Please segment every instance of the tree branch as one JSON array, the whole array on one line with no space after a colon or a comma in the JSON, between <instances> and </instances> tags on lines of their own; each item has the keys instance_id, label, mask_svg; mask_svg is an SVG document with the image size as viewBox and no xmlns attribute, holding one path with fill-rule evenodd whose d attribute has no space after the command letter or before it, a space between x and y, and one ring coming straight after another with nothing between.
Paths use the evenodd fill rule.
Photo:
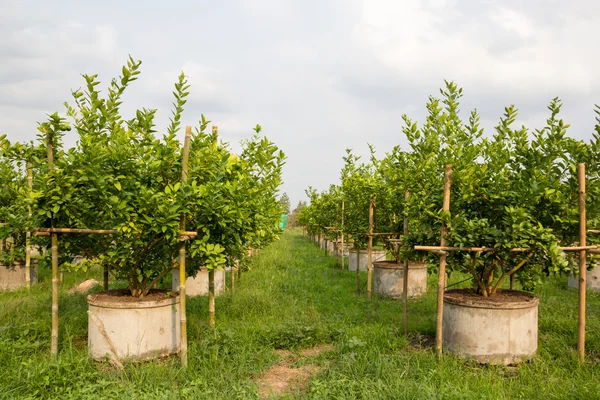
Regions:
<instances>
[{"instance_id":1,"label":"tree branch","mask_svg":"<svg viewBox=\"0 0 600 400\"><path fill-rule=\"evenodd\" d=\"M529 253L526 258L525 258L515 267L507 273L503 273L503 274L498 281L492 290L492 295L496 293L496 291L502 282L506 277L507 276L509 276L513 274L529 261L533 255L533 253Z\"/></svg>"}]
</instances>

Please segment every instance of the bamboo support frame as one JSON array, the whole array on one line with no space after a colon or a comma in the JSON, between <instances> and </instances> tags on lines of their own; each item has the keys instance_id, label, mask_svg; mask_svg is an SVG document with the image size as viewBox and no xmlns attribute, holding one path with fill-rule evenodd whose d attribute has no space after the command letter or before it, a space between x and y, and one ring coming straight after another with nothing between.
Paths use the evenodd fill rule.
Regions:
<instances>
[{"instance_id":1,"label":"bamboo support frame","mask_svg":"<svg viewBox=\"0 0 600 400\"><path fill-rule=\"evenodd\" d=\"M26 240L25 271L25 283L28 290L30 290L31 286L31 238L31 232L27 231L26 234ZM27 174L28 190L31 194L33 185L32 182L32 170L31 165L28 161L27 166ZM28 206L28 219L31 219L32 213L31 206Z\"/></svg>"},{"instance_id":2,"label":"bamboo support frame","mask_svg":"<svg viewBox=\"0 0 600 400\"><path fill-rule=\"evenodd\" d=\"M577 348L580 362L583 362L585 358L585 338L586 316L586 255L586 195L586 187L585 164L581 163L577 166L579 192L578 194L579 199L579 245L582 248L579 253L579 282L578 305L578 344Z\"/></svg>"},{"instance_id":3,"label":"bamboo support frame","mask_svg":"<svg viewBox=\"0 0 600 400\"><path fill-rule=\"evenodd\" d=\"M599 229L587 229L586 210L586 187L585 164L581 163L577 165L578 189L579 223L579 241L578 246L559 246L558 250L566 252L579 252L578 330L578 343L577 347L579 360L583 362L585 358L586 301L587 254L600 254L600 246L593 245L587 246L587 233L600 233ZM445 236L448 228L442 223L442 236L440 246L413 246L414 250L426 251L440 255L440 266L438 280L436 336L436 351L439 357L442 353L443 296L445 289L445 276L446 258L449 252L496 252L500 251L521 252L527 252L533 250L529 248L514 248L506 249L487 247L457 247L445 246ZM446 165L443 211L449 211L450 197L450 187L452 170L450 165ZM514 274L510 274L510 288L514 289Z\"/></svg>"},{"instance_id":4,"label":"bamboo support frame","mask_svg":"<svg viewBox=\"0 0 600 400\"><path fill-rule=\"evenodd\" d=\"M342 209L341 218L341 250L340 248L341 256L341 268L343 271L345 266L344 257L344 215L345 209L344 211L345 205L344 200L342 200L342 204L341 205Z\"/></svg>"},{"instance_id":5,"label":"bamboo support frame","mask_svg":"<svg viewBox=\"0 0 600 400\"><path fill-rule=\"evenodd\" d=\"M437 295L437 305L436 328L436 351L438 356L442 356L442 338L443 306L446 278L446 260L447 254L440 255L440 263L438 276ZM443 202L443 211L450 211L450 190L451 184L452 168L450 164L447 164L445 170L445 176ZM447 227L445 223L443 223L440 244L441 247L445 247L447 231Z\"/></svg>"},{"instance_id":6,"label":"bamboo support frame","mask_svg":"<svg viewBox=\"0 0 600 400\"><path fill-rule=\"evenodd\" d=\"M434 252L450 252L454 251L458 252L462 251L467 252L495 252L499 251L522 252L527 252L533 250L530 248L513 248L507 249L488 247L460 247L438 246L425 246L417 245L413 247L415 251L416 250ZM558 250L569 252L577 252L587 250L593 250L598 249L598 246L592 245L594 246L562 246L558 247Z\"/></svg>"},{"instance_id":7,"label":"bamboo support frame","mask_svg":"<svg viewBox=\"0 0 600 400\"><path fill-rule=\"evenodd\" d=\"M360 286L360 249L356 248L356 263L355 261L356 267L356 286L357 294L360 294L361 289Z\"/></svg>"},{"instance_id":8,"label":"bamboo support frame","mask_svg":"<svg viewBox=\"0 0 600 400\"><path fill-rule=\"evenodd\" d=\"M51 239L52 265L52 315L51 338L51 355L53 359L57 359L58 349L58 332L59 328L58 313L59 309L58 300L59 282L58 259L58 241L56 233L52 233ZM46 137L48 168L49 173L53 174L54 170L53 151L53 146L51 133L47 131Z\"/></svg>"},{"instance_id":9,"label":"bamboo support frame","mask_svg":"<svg viewBox=\"0 0 600 400\"><path fill-rule=\"evenodd\" d=\"M214 268L210 269L208 274L209 284L208 303L208 307L209 325L214 328L215 324L215 287L214 276L215 278ZM218 127L213 125L212 130L214 137L214 143L215 149L218 145Z\"/></svg>"},{"instance_id":10,"label":"bamboo support frame","mask_svg":"<svg viewBox=\"0 0 600 400\"><path fill-rule=\"evenodd\" d=\"M374 216L374 202L373 195L371 195L369 205L369 232L370 234L368 238L368 250L367 273L367 299L371 301L372 295L372 276L373 272L372 261L373 239L372 232L373 232Z\"/></svg>"},{"instance_id":11,"label":"bamboo support frame","mask_svg":"<svg viewBox=\"0 0 600 400\"><path fill-rule=\"evenodd\" d=\"M408 259L405 259L403 264L403 325L404 335L407 336L408 334L408 278L409 270ZM403 232L405 236L409 234L409 222L408 217L405 217L404 220ZM405 194L405 202L407 202L410 195L408 190Z\"/></svg>"},{"instance_id":12,"label":"bamboo support frame","mask_svg":"<svg viewBox=\"0 0 600 400\"><path fill-rule=\"evenodd\" d=\"M235 288L235 280L236 266L237 262L233 262L230 269L231 275L231 293L234 294Z\"/></svg>"},{"instance_id":13,"label":"bamboo support frame","mask_svg":"<svg viewBox=\"0 0 600 400\"><path fill-rule=\"evenodd\" d=\"M187 369L188 363L187 325L186 308L186 250L184 241L180 241L179 248L179 277L180 283L179 287L180 305L180 360L183 367ZM186 127L182 158L182 184L186 184L188 177L188 165L191 141L191 126ZM186 217L183 212L180 217L180 228L183 236L186 229Z\"/></svg>"}]
</instances>

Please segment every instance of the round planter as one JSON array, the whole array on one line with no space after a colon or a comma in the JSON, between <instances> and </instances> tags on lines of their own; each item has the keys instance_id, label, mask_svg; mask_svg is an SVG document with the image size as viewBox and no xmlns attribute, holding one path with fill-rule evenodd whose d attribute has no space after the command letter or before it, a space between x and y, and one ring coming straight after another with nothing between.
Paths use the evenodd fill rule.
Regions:
<instances>
[{"instance_id":1,"label":"round planter","mask_svg":"<svg viewBox=\"0 0 600 400\"><path fill-rule=\"evenodd\" d=\"M586 289L595 292L600 292L600 265L597 265L594 269L586 272ZM579 285L579 280L577 276L570 275L568 279L568 284L569 288L577 289L578 291Z\"/></svg>"},{"instance_id":2,"label":"round planter","mask_svg":"<svg viewBox=\"0 0 600 400\"><path fill-rule=\"evenodd\" d=\"M332 255L334 255L333 254L335 250L335 242L332 240L328 240L327 243L327 252Z\"/></svg>"},{"instance_id":3,"label":"round planter","mask_svg":"<svg viewBox=\"0 0 600 400\"><path fill-rule=\"evenodd\" d=\"M14 263L10 266L4 265L0 265L0 290L15 290L26 286L26 276L25 261ZM32 258L30 268L30 286L38 282L38 260Z\"/></svg>"},{"instance_id":4,"label":"round planter","mask_svg":"<svg viewBox=\"0 0 600 400\"><path fill-rule=\"evenodd\" d=\"M209 290L209 284L208 271L205 269L200 269L194 277L187 277L186 282L186 296L208 296ZM225 271L223 270L215 269L214 279L215 291L216 296L224 293L225 289ZM172 275L172 289L175 291L179 291L180 280L179 279L179 268L173 270Z\"/></svg>"},{"instance_id":5,"label":"round planter","mask_svg":"<svg viewBox=\"0 0 600 400\"><path fill-rule=\"evenodd\" d=\"M368 261L368 250L361 250L358 256L359 258L359 265L360 271L367 271ZM357 251L355 250L351 250L348 256L348 271L356 271ZM372 262L380 261L385 260L386 256L386 250L373 250L372 253Z\"/></svg>"},{"instance_id":6,"label":"round planter","mask_svg":"<svg viewBox=\"0 0 600 400\"><path fill-rule=\"evenodd\" d=\"M100 360L108 358L122 360L138 360L149 359L177 353L180 348L180 333L179 296L169 295L165 290L152 290L146 298L139 299L131 297L127 289L90 294L87 298L88 306L88 343L90 355L96 360Z\"/></svg>"},{"instance_id":7,"label":"round planter","mask_svg":"<svg viewBox=\"0 0 600 400\"><path fill-rule=\"evenodd\" d=\"M343 252L343 256L345 257L348 257L350 249L350 245L344 243L344 248L342 252L341 240L336 243L334 254L337 257L341 257Z\"/></svg>"},{"instance_id":8,"label":"round planter","mask_svg":"<svg viewBox=\"0 0 600 400\"><path fill-rule=\"evenodd\" d=\"M373 263L374 267L374 291L381 296L395 298L402 298L403 294L404 276L404 262L398 263L394 261L379 261ZM409 262L408 267L408 297L412 298L421 296L427 291L427 264L423 262Z\"/></svg>"},{"instance_id":9,"label":"round planter","mask_svg":"<svg viewBox=\"0 0 600 400\"><path fill-rule=\"evenodd\" d=\"M485 364L515 364L533 358L537 352L538 334L538 310L539 298L528 293L511 290L499 290L495 296L488 298L476 295L474 289L457 289L446 291L444 297L443 328L443 347L446 352L453 353Z\"/></svg>"}]
</instances>

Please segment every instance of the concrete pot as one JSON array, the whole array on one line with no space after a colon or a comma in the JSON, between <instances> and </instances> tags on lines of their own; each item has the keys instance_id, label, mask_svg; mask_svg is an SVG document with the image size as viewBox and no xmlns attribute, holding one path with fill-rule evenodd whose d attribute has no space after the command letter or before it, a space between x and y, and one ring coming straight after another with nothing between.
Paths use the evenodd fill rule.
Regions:
<instances>
[{"instance_id":1,"label":"concrete pot","mask_svg":"<svg viewBox=\"0 0 600 400\"><path fill-rule=\"evenodd\" d=\"M336 257L340 257L342 254L341 243L342 242L338 241L336 246L335 247L334 254ZM350 245L344 243L344 247L343 252L344 257L348 257L349 255L350 249Z\"/></svg>"},{"instance_id":2,"label":"concrete pot","mask_svg":"<svg viewBox=\"0 0 600 400\"><path fill-rule=\"evenodd\" d=\"M335 242L332 240L328 240L327 243L327 250L328 254L333 255L334 255L335 247Z\"/></svg>"},{"instance_id":3,"label":"concrete pot","mask_svg":"<svg viewBox=\"0 0 600 400\"><path fill-rule=\"evenodd\" d=\"M368 250L361 250L359 256L359 265L360 271L367 271L368 259ZM356 271L357 251L355 250L351 250L348 257L348 271ZM372 253L372 262L385 260L386 254L386 250L373 250Z\"/></svg>"},{"instance_id":4,"label":"concrete pot","mask_svg":"<svg viewBox=\"0 0 600 400\"><path fill-rule=\"evenodd\" d=\"M600 265L598 265L590 271L587 271L586 276L586 289L595 292L600 292ZM568 279L568 287L578 290L579 286L579 282L578 277L571 275Z\"/></svg>"},{"instance_id":5,"label":"concrete pot","mask_svg":"<svg viewBox=\"0 0 600 400\"><path fill-rule=\"evenodd\" d=\"M404 276L404 262L398 263L394 261L381 261L379 262L374 262L374 291L381 296L395 298L402 298L403 294ZM423 262L409 262L408 281L408 297L412 298L421 296L427 291L427 264Z\"/></svg>"},{"instance_id":6,"label":"concrete pot","mask_svg":"<svg viewBox=\"0 0 600 400\"><path fill-rule=\"evenodd\" d=\"M128 289L104 292L91 294L87 297L88 307L88 341L89 353L96 360L109 359L126 360L143 360L178 353L180 346L179 296L175 297L167 297L167 291L155 290L144 299L136 299L130 296Z\"/></svg>"},{"instance_id":7,"label":"concrete pot","mask_svg":"<svg viewBox=\"0 0 600 400\"><path fill-rule=\"evenodd\" d=\"M15 290L26 286L25 261L14 263L10 266L4 265L0 265L0 290ZM30 286L38 282L38 259L31 259L30 272Z\"/></svg>"},{"instance_id":8,"label":"concrete pot","mask_svg":"<svg viewBox=\"0 0 600 400\"><path fill-rule=\"evenodd\" d=\"M473 289L457 289L446 291L444 298L443 327L443 345L444 351L487 364L500 364L507 365L521 362L533 358L537 352L538 334L538 310L539 298L528 293L511 290L498 290L498 294L491 298L486 298L476 295Z\"/></svg>"},{"instance_id":9,"label":"concrete pot","mask_svg":"<svg viewBox=\"0 0 600 400\"><path fill-rule=\"evenodd\" d=\"M187 277L186 282L186 296L208 296L209 286L208 271L205 269L200 269L194 277ZM225 270L214 269L215 275L214 281L215 287L215 294L216 296L224 293L225 289ZM179 268L173 270L172 275L172 289L175 291L179 291L180 280L179 279Z\"/></svg>"}]
</instances>

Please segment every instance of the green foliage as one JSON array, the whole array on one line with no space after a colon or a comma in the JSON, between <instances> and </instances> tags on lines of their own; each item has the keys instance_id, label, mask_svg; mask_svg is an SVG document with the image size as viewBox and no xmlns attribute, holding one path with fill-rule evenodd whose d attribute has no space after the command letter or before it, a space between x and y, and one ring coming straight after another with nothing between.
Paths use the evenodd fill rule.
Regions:
<instances>
[{"instance_id":1,"label":"green foliage","mask_svg":"<svg viewBox=\"0 0 600 400\"><path fill-rule=\"evenodd\" d=\"M461 120L459 106L463 91L453 82L447 82L437 98L431 95L426 105L427 115L421 126L404 114L402 131L408 142L408 150L395 147L381 159L376 159L372 146L370 163L359 163L359 159L348 149L341 175L341 191L345 204L344 231L352 235L355 247L364 248L368 239L362 234L368 230L369 197L373 197L375 204L375 232L402 232L405 216L409 221L409 233L398 248L384 238L383 243L396 259L428 260L431 267L438 266L437 255L412 250L414 245L440 245L442 222L448 227L447 245L459 247L492 247L498 250L490 253L451 253L448 259L448 271L466 271L472 275L474 285L483 296L493 295L507 277L514 274L526 289L532 289L544 276L571 272L564 254L558 248L578 243L578 186L576 170L578 163L586 163L587 173L588 226L598 227L600 212L600 108L596 107L597 123L593 139L588 143L567 137L568 125L559 117L561 102L557 97L548 106L550 114L543 128L531 132L525 127L514 128L518 110L513 106L506 107L493 136L485 136L476 109L471 112L467 121ZM302 225L316 225L318 216L322 215L327 221L318 221L322 225L333 221L318 206L327 192L320 194L311 189L308 193L311 198L311 208L303 213ZM451 204L449 213L442 211L445 166L452 166ZM530 248L531 252L511 252L510 248ZM405 201L406 191L411 194Z\"/></svg>"},{"instance_id":2,"label":"green foliage","mask_svg":"<svg viewBox=\"0 0 600 400\"><path fill-rule=\"evenodd\" d=\"M226 145L217 145L216 136L205 133L210 122L203 116L191 139L188 182L182 183L182 145L177 136L189 86L183 72L176 82L171 123L162 137L158 135L153 121L157 110L143 108L136 110L134 119L124 120L120 113L121 98L131 83L139 78L141 61L130 59L122 69L122 75L111 81L106 98L101 97L97 75L83 75L86 83L85 89L73 92L74 106L65 105L78 137L77 147L64 151L60 139L64 121L53 118L40 126L40 131L47 133L55 149L55 171L42 170L36 178L38 190L34 192L34 214L44 218L43 226L118 230L117 236L63 235L61 242L61 254L64 262L77 255L96 260L101 265L108 266L117 279L126 279L133 296L143 297L177 265L181 213L186 215L186 229L198 232L198 236L185 244L190 253L185 267L192 276L202 265L212 269L233 258L240 258L245 247L252 245L259 247L275 239L281 211L275 195L281 183L281 170L285 157L271 141L258 135L262 127L256 125L254 138L244 142L242 156L233 155Z\"/></svg>"}]
</instances>

